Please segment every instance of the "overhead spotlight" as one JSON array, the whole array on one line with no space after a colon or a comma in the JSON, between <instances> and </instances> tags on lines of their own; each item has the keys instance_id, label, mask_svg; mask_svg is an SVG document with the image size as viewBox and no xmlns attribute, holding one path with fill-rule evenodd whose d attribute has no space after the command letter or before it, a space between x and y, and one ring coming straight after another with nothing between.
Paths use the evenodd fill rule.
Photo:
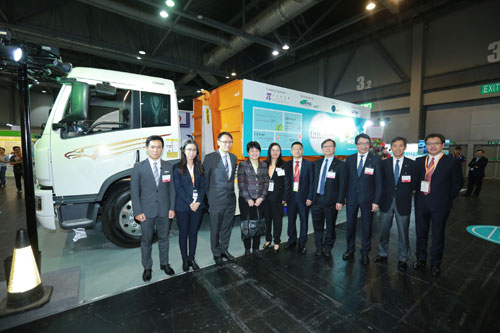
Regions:
<instances>
[{"instance_id":1,"label":"overhead spotlight","mask_svg":"<svg viewBox=\"0 0 500 333\"><path fill-rule=\"evenodd\" d=\"M142 58L139 56L136 57L137 60L141 60Z\"/></svg>"},{"instance_id":2,"label":"overhead spotlight","mask_svg":"<svg viewBox=\"0 0 500 333\"><path fill-rule=\"evenodd\" d=\"M200 93L201 93L201 90L198 90L195 92Z\"/></svg>"},{"instance_id":3,"label":"overhead spotlight","mask_svg":"<svg viewBox=\"0 0 500 333\"><path fill-rule=\"evenodd\" d=\"M45 90L41 90L41 94L42 93L44 94L48 92Z\"/></svg>"},{"instance_id":4,"label":"overhead spotlight","mask_svg":"<svg viewBox=\"0 0 500 333\"><path fill-rule=\"evenodd\" d=\"M385 127L386 126L386 122L383 120L379 122L379 124L381 127Z\"/></svg>"},{"instance_id":5,"label":"overhead spotlight","mask_svg":"<svg viewBox=\"0 0 500 333\"><path fill-rule=\"evenodd\" d=\"M13 52L13 57L14 61L18 61L22 58L23 54L23 50L20 48L16 48Z\"/></svg>"},{"instance_id":6,"label":"overhead spotlight","mask_svg":"<svg viewBox=\"0 0 500 333\"><path fill-rule=\"evenodd\" d=\"M290 48L288 44L284 44L282 47L283 50L288 50Z\"/></svg>"},{"instance_id":7,"label":"overhead spotlight","mask_svg":"<svg viewBox=\"0 0 500 333\"><path fill-rule=\"evenodd\" d=\"M13 127L13 124L9 123L6 123L6 126L11 127Z\"/></svg>"},{"instance_id":8,"label":"overhead spotlight","mask_svg":"<svg viewBox=\"0 0 500 333\"><path fill-rule=\"evenodd\" d=\"M231 75L232 77L233 75L233 77L237 75L237 73L236 72L232 72Z\"/></svg>"},{"instance_id":9,"label":"overhead spotlight","mask_svg":"<svg viewBox=\"0 0 500 333\"><path fill-rule=\"evenodd\" d=\"M273 56L275 56L279 55L279 52L277 50L273 50L272 53Z\"/></svg>"},{"instance_id":10,"label":"overhead spotlight","mask_svg":"<svg viewBox=\"0 0 500 333\"><path fill-rule=\"evenodd\" d=\"M160 13L160 15L162 18L166 18L170 15L164 10L163 9Z\"/></svg>"},{"instance_id":11,"label":"overhead spotlight","mask_svg":"<svg viewBox=\"0 0 500 333\"><path fill-rule=\"evenodd\" d=\"M224 78L228 79L231 77L227 76Z\"/></svg>"},{"instance_id":12,"label":"overhead spotlight","mask_svg":"<svg viewBox=\"0 0 500 333\"><path fill-rule=\"evenodd\" d=\"M138 53L142 55L145 55L146 53L146 52L142 50L141 49Z\"/></svg>"},{"instance_id":13,"label":"overhead spotlight","mask_svg":"<svg viewBox=\"0 0 500 333\"><path fill-rule=\"evenodd\" d=\"M373 124L374 123L370 120L367 120L364 125L363 127L367 128L368 127L372 126Z\"/></svg>"},{"instance_id":14,"label":"overhead spotlight","mask_svg":"<svg viewBox=\"0 0 500 333\"><path fill-rule=\"evenodd\" d=\"M372 10L376 7L376 3L373 1L369 1L366 6L366 8L365 6L366 10Z\"/></svg>"},{"instance_id":15,"label":"overhead spotlight","mask_svg":"<svg viewBox=\"0 0 500 333\"><path fill-rule=\"evenodd\" d=\"M173 7L175 6L175 2L172 0L168 0L165 2L168 7Z\"/></svg>"}]
</instances>

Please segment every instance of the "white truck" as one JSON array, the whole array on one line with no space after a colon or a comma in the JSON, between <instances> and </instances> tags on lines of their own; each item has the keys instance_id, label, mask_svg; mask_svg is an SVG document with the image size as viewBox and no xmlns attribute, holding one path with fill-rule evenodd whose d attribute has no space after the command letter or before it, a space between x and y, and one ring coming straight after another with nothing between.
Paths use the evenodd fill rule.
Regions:
<instances>
[{"instance_id":1,"label":"white truck","mask_svg":"<svg viewBox=\"0 0 500 333\"><path fill-rule=\"evenodd\" d=\"M135 247L140 245L141 227L134 219L131 205L129 181L134 164L146 158L145 141L151 135L160 135L165 140L164 159L175 160L179 158L179 115L175 87L171 80L114 71L90 68L75 68L61 81L62 86L50 113L41 137L35 144L36 214L38 222L47 229L56 230L56 216L61 229L92 228L100 216L103 233L112 242L121 247Z\"/></svg>"}]
</instances>

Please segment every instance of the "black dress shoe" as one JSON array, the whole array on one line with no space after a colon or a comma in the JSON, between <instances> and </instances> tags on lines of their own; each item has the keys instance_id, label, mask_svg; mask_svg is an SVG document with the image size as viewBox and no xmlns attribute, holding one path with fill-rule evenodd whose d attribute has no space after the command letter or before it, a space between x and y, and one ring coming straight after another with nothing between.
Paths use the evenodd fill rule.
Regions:
<instances>
[{"instance_id":1,"label":"black dress shoe","mask_svg":"<svg viewBox=\"0 0 500 333\"><path fill-rule=\"evenodd\" d=\"M227 251L223 253L222 253L221 257L226 259L230 262L236 263L234 262L236 262L236 258Z\"/></svg>"},{"instance_id":2,"label":"black dress shoe","mask_svg":"<svg viewBox=\"0 0 500 333\"><path fill-rule=\"evenodd\" d=\"M405 271L407 268L407 263L405 262L399 261L398 264L398 269L401 271Z\"/></svg>"},{"instance_id":3,"label":"black dress shoe","mask_svg":"<svg viewBox=\"0 0 500 333\"><path fill-rule=\"evenodd\" d=\"M323 255L326 257L331 257L331 249L324 249L323 251Z\"/></svg>"},{"instance_id":4,"label":"black dress shoe","mask_svg":"<svg viewBox=\"0 0 500 333\"><path fill-rule=\"evenodd\" d=\"M152 277L152 270L150 269L145 269L142 276L143 281L146 282L150 281Z\"/></svg>"},{"instance_id":5,"label":"black dress shoe","mask_svg":"<svg viewBox=\"0 0 500 333\"><path fill-rule=\"evenodd\" d=\"M425 268L426 264L426 262L424 261L418 260L414 262L413 267L415 270L419 270Z\"/></svg>"},{"instance_id":6,"label":"black dress shoe","mask_svg":"<svg viewBox=\"0 0 500 333\"><path fill-rule=\"evenodd\" d=\"M296 246L296 242L291 242L293 243L288 243L284 245L285 250L286 249L290 249Z\"/></svg>"},{"instance_id":7,"label":"black dress shoe","mask_svg":"<svg viewBox=\"0 0 500 333\"><path fill-rule=\"evenodd\" d=\"M303 247L299 246L298 250L299 254L304 255L306 254L306 250L305 247Z\"/></svg>"},{"instance_id":8,"label":"black dress shoe","mask_svg":"<svg viewBox=\"0 0 500 333\"><path fill-rule=\"evenodd\" d=\"M344 261L349 260L354 258L354 251L350 250L348 250L343 254L342 258Z\"/></svg>"},{"instance_id":9,"label":"black dress shoe","mask_svg":"<svg viewBox=\"0 0 500 333\"><path fill-rule=\"evenodd\" d=\"M187 260L183 260L183 264L182 267L184 272L188 272L189 270L189 264Z\"/></svg>"},{"instance_id":10,"label":"black dress shoe","mask_svg":"<svg viewBox=\"0 0 500 333\"><path fill-rule=\"evenodd\" d=\"M440 274L440 268L436 266L432 266L431 268L431 272L432 276L439 276Z\"/></svg>"},{"instance_id":11,"label":"black dress shoe","mask_svg":"<svg viewBox=\"0 0 500 333\"><path fill-rule=\"evenodd\" d=\"M368 265L370 262L368 255L363 255L361 259L361 263L364 265Z\"/></svg>"},{"instance_id":12,"label":"black dress shoe","mask_svg":"<svg viewBox=\"0 0 500 333\"><path fill-rule=\"evenodd\" d=\"M269 241L270 242L266 242L263 246L263 250L265 250L271 247L271 242Z\"/></svg>"},{"instance_id":13,"label":"black dress shoe","mask_svg":"<svg viewBox=\"0 0 500 333\"><path fill-rule=\"evenodd\" d=\"M195 261L196 260L190 260L192 261L188 261L189 266L191 266L195 272L199 272L200 271L200 267L198 265Z\"/></svg>"},{"instance_id":14,"label":"black dress shoe","mask_svg":"<svg viewBox=\"0 0 500 333\"><path fill-rule=\"evenodd\" d=\"M259 259L262 258L262 255L258 249L256 251L254 248L253 252L253 256Z\"/></svg>"},{"instance_id":15,"label":"black dress shoe","mask_svg":"<svg viewBox=\"0 0 500 333\"><path fill-rule=\"evenodd\" d=\"M319 257L322 256L323 252L321 249L316 249L315 254L315 256Z\"/></svg>"},{"instance_id":16,"label":"black dress shoe","mask_svg":"<svg viewBox=\"0 0 500 333\"><path fill-rule=\"evenodd\" d=\"M166 275L174 275L175 273L174 271L169 264L165 265L160 265L160 269L164 271Z\"/></svg>"},{"instance_id":17,"label":"black dress shoe","mask_svg":"<svg viewBox=\"0 0 500 333\"><path fill-rule=\"evenodd\" d=\"M380 256L378 255L374 257L374 262L382 262L387 260L387 256Z\"/></svg>"},{"instance_id":18,"label":"black dress shoe","mask_svg":"<svg viewBox=\"0 0 500 333\"><path fill-rule=\"evenodd\" d=\"M223 263L222 257L218 256L214 256L214 260L217 266L219 266L223 267L224 265L224 261Z\"/></svg>"}]
</instances>

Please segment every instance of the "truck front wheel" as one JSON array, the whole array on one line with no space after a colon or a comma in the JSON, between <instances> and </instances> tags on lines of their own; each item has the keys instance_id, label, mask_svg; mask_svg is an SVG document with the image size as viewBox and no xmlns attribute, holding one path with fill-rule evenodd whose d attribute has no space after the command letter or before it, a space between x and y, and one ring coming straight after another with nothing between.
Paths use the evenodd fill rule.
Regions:
<instances>
[{"instance_id":1,"label":"truck front wheel","mask_svg":"<svg viewBox=\"0 0 500 333\"><path fill-rule=\"evenodd\" d=\"M129 186L121 186L108 197L104 204L102 218L102 228L105 235L111 242L120 247L129 248L140 247L141 229L140 223L135 221L133 213Z\"/></svg>"}]
</instances>

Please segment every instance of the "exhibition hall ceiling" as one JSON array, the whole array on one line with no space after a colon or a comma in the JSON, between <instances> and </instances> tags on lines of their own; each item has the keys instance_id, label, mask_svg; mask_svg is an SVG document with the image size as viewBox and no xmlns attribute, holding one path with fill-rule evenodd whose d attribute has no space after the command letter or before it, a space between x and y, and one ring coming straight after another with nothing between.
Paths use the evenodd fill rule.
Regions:
<instances>
[{"instance_id":1,"label":"exhibition hall ceiling","mask_svg":"<svg viewBox=\"0 0 500 333\"><path fill-rule=\"evenodd\" d=\"M176 82L180 96L193 96L199 88L214 88L234 78L247 78L255 80L265 80L275 73L310 59L388 32L410 26L413 22L444 13L454 7L465 5L473 0L377 0L375 9L368 11L365 7L369 1L361 0L121 0L6 0L0 2L0 28L8 29L15 39L58 47L64 60L76 65L118 70L168 78Z\"/></svg>"}]
</instances>

